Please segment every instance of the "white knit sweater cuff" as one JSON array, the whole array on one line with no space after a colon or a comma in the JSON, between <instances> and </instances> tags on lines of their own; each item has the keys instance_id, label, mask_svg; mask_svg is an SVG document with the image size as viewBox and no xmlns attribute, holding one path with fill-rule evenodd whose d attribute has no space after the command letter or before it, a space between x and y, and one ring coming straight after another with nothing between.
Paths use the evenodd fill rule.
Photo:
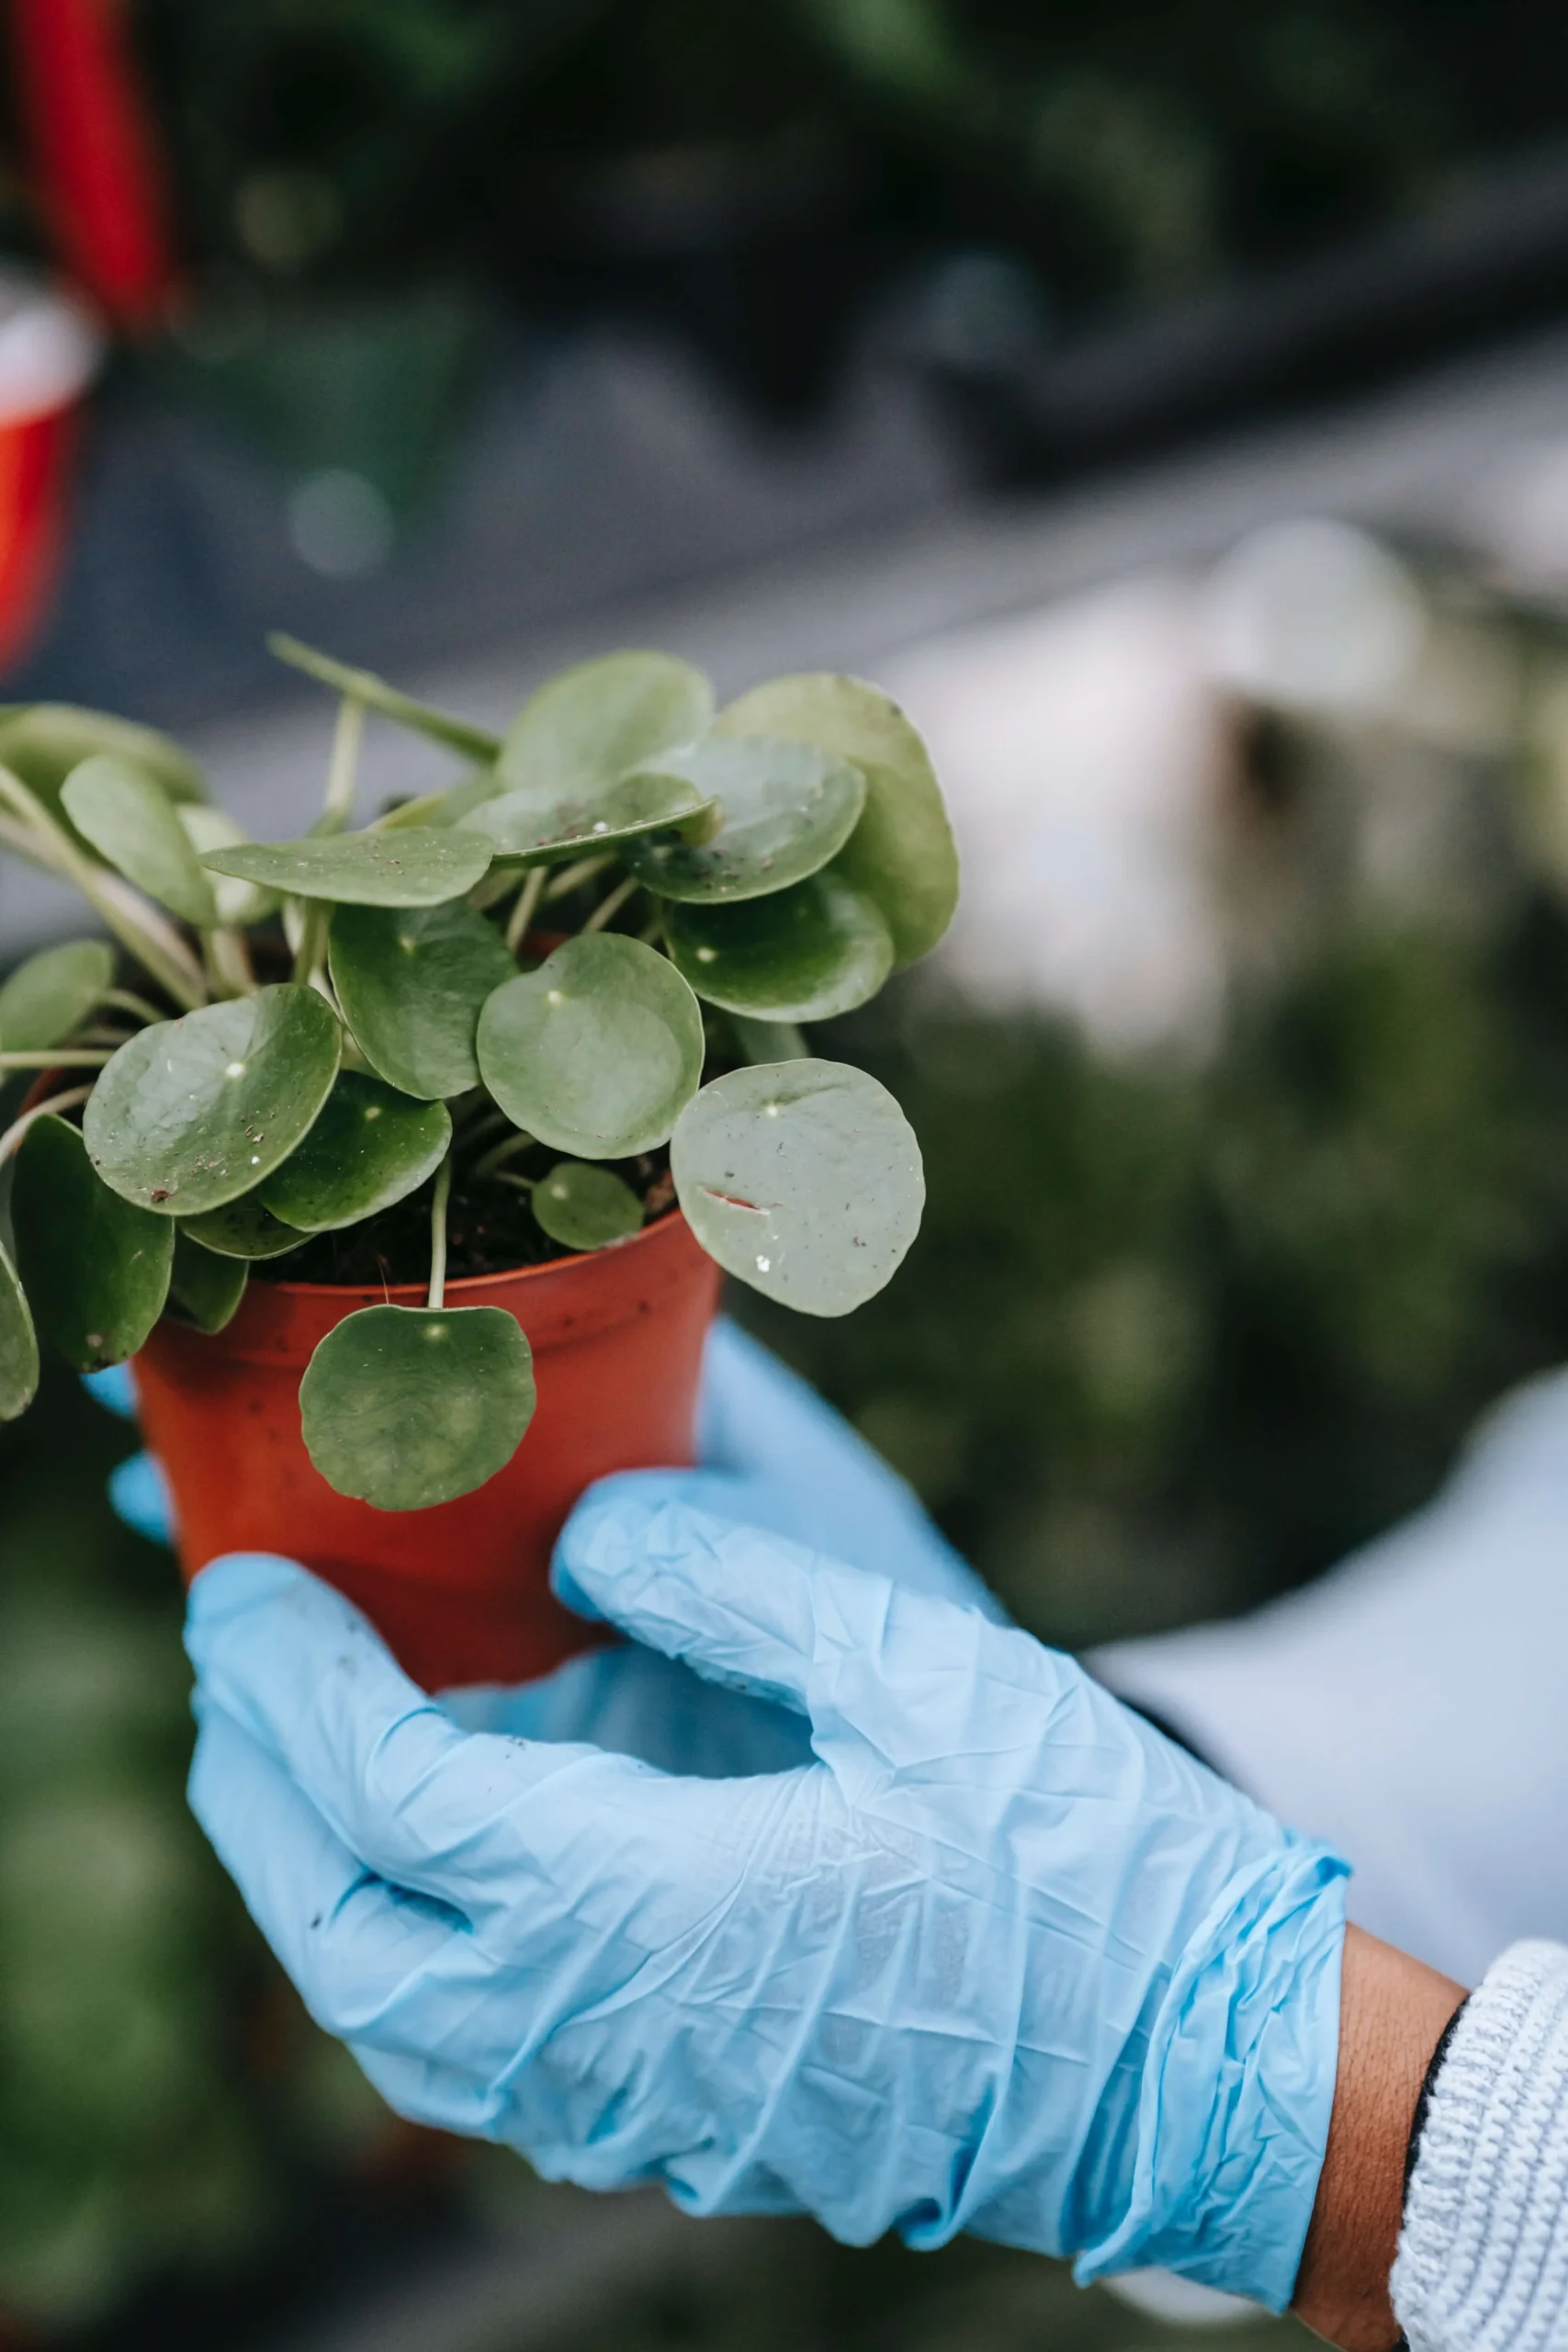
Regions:
<instances>
[{"instance_id":1,"label":"white knit sweater cuff","mask_svg":"<svg viewBox=\"0 0 1568 2352\"><path fill-rule=\"evenodd\" d=\"M1392 2287L1394 2310L1413 2352L1560 2352L1568 2343L1568 1948L1535 1941L1517 1944L1495 1964L1462 2012L1432 2086L1410 2186Z\"/></svg>"}]
</instances>

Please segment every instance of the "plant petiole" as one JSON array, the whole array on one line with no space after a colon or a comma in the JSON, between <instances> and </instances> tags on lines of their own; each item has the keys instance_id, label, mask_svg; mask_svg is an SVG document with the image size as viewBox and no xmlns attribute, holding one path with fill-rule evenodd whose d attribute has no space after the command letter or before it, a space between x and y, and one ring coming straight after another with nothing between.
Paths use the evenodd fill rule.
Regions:
<instances>
[{"instance_id":1,"label":"plant petiole","mask_svg":"<svg viewBox=\"0 0 1568 2352\"><path fill-rule=\"evenodd\" d=\"M348 692L340 702L329 766L322 813L312 831L319 835L337 834L345 829L353 816L359 755L363 739L365 701Z\"/></svg>"},{"instance_id":2,"label":"plant petiole","mask_svg":"<svg viewBox=\"0 0 1568 2352\"><path fill-rule=\"evenodd\" d=\"M541 865L528 870L506 927L505 944L515 955L523 949L546 887L548 870Z\"/></svg>"},{"instance_id":3,"label":"plant petiole","mask_svg":"<svg viewBox=\"0 0 1568 2352\"><path fill-rule=\"evenodd\" d=\"M60 1115L72 1109L79 1107L89 1099L92 1090L91 1085L83 1085L60 1092L21 1114L0 1136L0 1165L17 1149L32 1125L46 1115Z\"/></svg>"},{"instance_id":4,"label":"plant petiole","mask_svg":"<svg viewBox=\"0 0 1568 2352\"><path fill-rule=\"evenodd\" d=\"M642 885L635 876L627 876L593 910L581 927L584 934L605 929Z\"/></svg>"},{"instance_id":5,"label":"plant petiole","mask_svg":"<svg viewBox=\"0 0 1568 2352\"><path fill-rule=\"evenodd\" d=\"M36 1069L103 1068L113 1057L113 1050L53 1048L45 1051L16 1052L0 1052L0 1071L19 1071Z\"/></svg>"},{"instance_id":6,"label":"plant petiole","mask_svg":"<svg viewBox=\"0 0 1568 2352\"><path fill-rule=\"evenodd\" d=\"M602 853L578 861L560 869L543 892L543 903L551 904L568 896L599 876L616 862L613 853Z\"/></svg>"},{"instance_id":7,"label":"plant petiole","mask_svg":"<svg viewBox=\"0 0 1568 2352\"><path fill-rule=\"evenodd\" d=\"M514 1130L485 1153L474 1164L473 1174L476 1181L487 1181L504 1166L507 1160L536 1147L536 1138L525 1131Z\"/></svg>"},{"instance_id":8,"label":"plant petiole","mask_svg":"<svg viewBox=\"0 0 1568 2352\"><path fill-rule=\"evenodd\" d=\"M147 1024L159 1024L169 1017L167 1013L154 1006L146 999L132 991L114 987L107 989L98 1001L99 1006L127 1012Z\"/></svg>"},{"instance_id":9,"label":"plant petiole","mask_svg":"<svg viewBox=\"0 0 1568 2352\"><path fill-rule=\"evenodd\" d=\"M432 1261L427 1303L429 1308L438 1310L444 1306L446 1273L447 1259L447 1210L452 1180L452 1158L449 1150L435 1175L432 1204Z\"/></svg>"}]
</instances>

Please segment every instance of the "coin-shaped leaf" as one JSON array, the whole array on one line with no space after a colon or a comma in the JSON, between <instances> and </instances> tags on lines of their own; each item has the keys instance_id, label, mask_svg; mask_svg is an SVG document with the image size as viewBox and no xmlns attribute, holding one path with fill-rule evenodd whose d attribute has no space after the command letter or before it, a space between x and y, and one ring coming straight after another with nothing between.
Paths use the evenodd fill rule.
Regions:
<instances>
[{"instance_id":1,"label":"coin-shaped leaf","mask_svg":"<svg viewBox=\"0 0 1568 2352\"><path fill-rule=\"evenodd\" d=\"M643 1221L642 1204L631 1187L606 1168L580 1161L561 1161L536 1184L530 1199L536 1219L547 1235L575 1251L589 1251L620 1240L639 1230Z\"/></svg>"},{"instance_id":2,"label":"coin-shaped leaf","mask_svg":"<svg viewBox=\"0 0 1568 2352\"><path fill-rule=\"evenodd\" d=\"M624 1159L663 1142L700 1081L705 1046L701 1011L690 988L665 957L633 938L600 933L569 939L535 973L514 977L491 995L479 1018L478 1057L483 1082L513 1122L553 1148L588 1159Z\"/></svg>"},{"instance_id":3,"label":"coin-shaped leaf","mask_svg":"<svg viewBox=\"0 0 1568 2352\"><path fill-rule=\"evenodd\" d=\"M627 841L621 852L625 863L649 888L670 899L694 901L742 900L781 890L819 870L844 847L861 816L867 791L859 769L815 747L760 737L713 739L660 763L660 772L680 775L699 794L718 802L722 822L700 840L662 832Z\"/></svg>"},{"instance_id":4,"label":"coin-shaped leaf","mask_svg":"<svg viewBox=\"0 0 1568 2352\"><path fill-rule=\"evenodd\" d=\"M265 1205L254 1193L197 1216L181 1221L178 1230L186 1233L206 1250L228 1259L254 1262L277 1258L303 1246L308 1237L299 1228L282 1223Z\"/></svg>"},{"instance_id":5,"label":"coin-shaped leaf","mask_svg":"<svg viewBox=\"0 0 1568 2352\"><path fill-rule=\"evenodd\" d=\"M386 1510L415 1510L453 1499L483 1485L511 1460L531 1420L536 1395L529 1344L513 1317L496 1307L412 1309L386 1305L364 1309L347 1317L319 1343L300 1385L304 1440L317 1470L337 1492Z\"/></svg>"},{"instance_id":6,"label":"coin-shaped leaf","mask_svg":"<svg viewBox=\"0 0 1568 2352\"><path fill-rule=\"evenodd\" d=\"M929 951L943 936L957 903L959 864L945 805L924 744L912 724L891 699L862 680L830 673L807 673L769 681L728 706L716 724L718 736L765 733L814 745L851 761L865 776L868 789L863 815L837 863L846 878L877 903L889 925L900 967Z\"/></svg>"},{"instance_id":7,"label":"coin-shaped leaf","mask_svg":"<svg viewBox=\"0 0 1568 2352\"><path fill-rule=\"evenodd\" d=\"M572 794L592 790L705 734L715 709L710 682L689 665L659 652L629 651L579 664L548 680L525 705L505 737L499 763L502 790Z\"/></svg>"},{"instance_id":8,"label":"coin-shaped leaf","mask_svg":"<svg viewBox=\"0 0 1568 2352\"><path fill-rule=\"evenodd\" d=\"M37 1391L39 1374L39 1349L28 1304L15 1268L4 1249L0 1246L0 1422L14 1419L26 1410Z\"/></svg>"},{"instance_id":9,"label":"coin-shaped leaf","mask_svg":"<svg viewBox=\"0 0 1568 2352\"><path fill-rule=\"evenodd\" d=\"M184 1227L176 1226L169 1293L170 1302L183 1319L203 1332L213 1335L226 1328L237 1311L247 1286L250 1268L243 1260L215 1253L197 1242Z\"/></svg>"},{"instance_id":10,"label":"coin-shaped leaf","mask_svg":"<svg viewBox=\"0 0 1568 2352\"><path fill-rule=\"evenodd\" d=\"M919 1229L925 1185L918 1143L896 1100L876 1080L852 1067L809 1058L728 1072L704 1089L682 1114L671 1142L671 1167L682 1208L701 1244L728 1272L792 1308L829 1317L846 1314L880 1290L894 1273Z\"/></svg>"},{"instance_id":11,"label":"coin-shaped leaf","mask_svg":"<svg viewBox=\"0 0 1568 2352\"><path fill-rule=\"evenodd\" d=\"M281 984L144 1029L120 1048L97 1080L83 1122L87 1150L101 1177L126 1199L172 1216L193 1216L241 1198L288 1157L313 1123L336 1078L342 1042L341 1024L320 993L305 986Z\"/></svg>"},{"instance_id":12,"label":"coin-shaped leaf","mask_svg":"<svg viewBox=\"0 0 1568 2352\"><path fill-rule=\"evenodd\" d=\"M829 869L772 896L734 905L672 905L666 926L671 958L700 997L729 1012L775 1022L821 1021L849 1012L876 995L893 967L890 930L875 905Z\"/></svg>"},{"instance_id":13,"label":"coin-shaped leaf","mask_svg":"<svg viewBox=\"0 0 1568 2352\"><path fill-rule=\"evenodd\" d=\"M62 788L62 804L78 834L105 860L155 901L198 928L213 928L219 922L214 888L172 803L154 776L128 759L106 753L93 756L73 771Z\"/></svg>"},{"instance_id":14,"label":"coin-shaped leaf","mask_svg":"<svg viewBox=\"0 0 1568 2352\"><path fill-rule=\"evenodd\" d=\"M85 761L101 753L132 760L153 778L171 801L205 801L208 793L200 769L172 740L152 729L102 712L73 706L48 703L25 706L0 712L0 763L11 770L55 815L63 815L61 792L67 776Z\"/></svg>"},{"instance_id":15,"label":"coin-shaped leaf","mask_svg":"<svg viewBox=\"0 0 1568 2352\"><path fill-rule=\"evenodd\" d=\"M217 906L219 922L228 927L242 928L260 922L277 910L281 894L246 882L206 872ZM206 804L186 803L179 805L175 814L198 858L208 853L240 846L249 842L251 836L225 811Z\"/></svg>"},{"instance_id":16,"label":"coin-shaped leaf","mask_svg":"<svg viewBox=\"0 0 1568 2352\"><path fill-rule=\"evenodd\" d=\"M592 795L582 792L511 792L476 806L461 821L462 827L488 836L499 859L512 863L546 863L578 856L586 849L609 848L643 834L702 817L714 804L682 778L644 773L624 778Z\"/></svg>"},{"instance_id":17,"label":"coin-shaped leaf","mask_svg":"<svg viewBox=\"0 0 1568 2352\"><path fill-rule=\"evenodd\" d=\"M162 1312L169 1287L175 1238L170 1222L132 1204L107 1187L94 1171L78 1129L52 1114L35 1121L18 1151L11 1204L19 1272L39 1336L79 1372L96 1371L124 1361L140 1348Z\"/></svg>"},{"instance_id":18,"label":"coin-shaped leaf","mask_svg":"<svg viewBox=\"0 0 1568 2352\"><path fill-rule=\"evenodd\" d=\"M245 845L208 854L204 862L210 870L294 896L341 903L382 907L432 906L462 897L488 870L494 845L479 835L449 828L426 826L327 836L312 836L285 843Z\"/></svg>"},{"instance_id":19,"label":"coin-shaped leaf","mask_svg":"<svg viewBox=\"0 0 1568 2352\"><path fill-rule=\"evenodd\" d=\"M479 1015L487 998L516 971L516 963L496 926L463 899L429 909L338 908L332 920L329 954L332 979L350 1027L367 1058L382 1076L404 1092L428 1101L463 1093L479 1081L475 1043Z\"/></svg>"},{"instance_id":20,"label":"coin-shaped leaf","mask_svg":"<svg viewBox=\"0 0 1568 2352\"><path fill-rule=\"evenodd\" d=\"M30 956L0 987L0 1050L14 1052L44 1051L68 1038L86 1019L113 981L114 956L107 943L92 940L67 943Z\"/></svg>"},{"instance_id":21,"label":"coin-shaped leaf","mask_svg":"<svg viewBox=\"0 0 1568 2352\"><path fill-rule=\"evenodd\" d=\"M356 1071L343 1071L310 1132L287 1160L256 1190L265 1206L287 1224L309 1234L351 1226L397 1203L426 1181L444 1159L451 1137L451 1119L443 1103L413 1100L377 1079Z\"/></svg>"}]
</instances>

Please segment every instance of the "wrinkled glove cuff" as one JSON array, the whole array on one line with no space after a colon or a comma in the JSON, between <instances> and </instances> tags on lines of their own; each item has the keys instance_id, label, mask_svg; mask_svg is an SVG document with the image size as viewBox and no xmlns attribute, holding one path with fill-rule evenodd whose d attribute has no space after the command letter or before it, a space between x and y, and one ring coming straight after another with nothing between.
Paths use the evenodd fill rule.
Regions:
<instances>
[{"instance_id":1,"label":"wrinkled glove cuff","mask_svg":"<svg viewBox=\"0 0 1568 2352\"><path fill-rule=\"evenodd\" d=\"M1273 1866L1239 1892L1233 1887L1175 1968L1154 2022L1144 2071L1131 2198L1121 2223L1097 2245L1085 2245L1075 2267L1080 2283L1116 2271L1156 2267L1282 2312L1292 2294L1325 2149L1337 2074L1346 1865L1326 1848L1292 1838Z\"/></svg>"}]
</instances>

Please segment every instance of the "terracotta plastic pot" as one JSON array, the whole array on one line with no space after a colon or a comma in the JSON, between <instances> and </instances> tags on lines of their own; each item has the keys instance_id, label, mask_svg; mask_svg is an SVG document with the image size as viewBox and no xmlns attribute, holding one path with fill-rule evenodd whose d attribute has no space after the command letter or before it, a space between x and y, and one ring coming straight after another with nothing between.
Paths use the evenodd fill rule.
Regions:
<instances>
[{"instance_id":1,"label":"terracotta plastic pot","mask_svg":"<svg viewBox=\"0 0 1568 2352\"><path fill-rule=\"evenodd\" d=\"M591 1481L618 1469L690 1463L702 1345L717 1303L719 1273L674 1212L619 1245L519 1272L449 1283L447 1304L500 1306L516 1315L532 1345L539 1396L534 1421L512 1463L479 1491L423 1511L387 1514L336 1494L312 1467L302 1440L298 1385L315 1346L349 1312L385 1301L422 1306L423 1288L366 1289L253 1281L234 1321L216 1338L165 1321L135 1361L144 1431L171 1478L186 1580L216 1555L240 1549L276 1552L304 1562L366 1610L405 1668L424 1688L524 1679L547 1671L595 1639L594 1631L557 1605L547 1585L550 1547L572 1504Z\"/></svg>"}]
</instances>

